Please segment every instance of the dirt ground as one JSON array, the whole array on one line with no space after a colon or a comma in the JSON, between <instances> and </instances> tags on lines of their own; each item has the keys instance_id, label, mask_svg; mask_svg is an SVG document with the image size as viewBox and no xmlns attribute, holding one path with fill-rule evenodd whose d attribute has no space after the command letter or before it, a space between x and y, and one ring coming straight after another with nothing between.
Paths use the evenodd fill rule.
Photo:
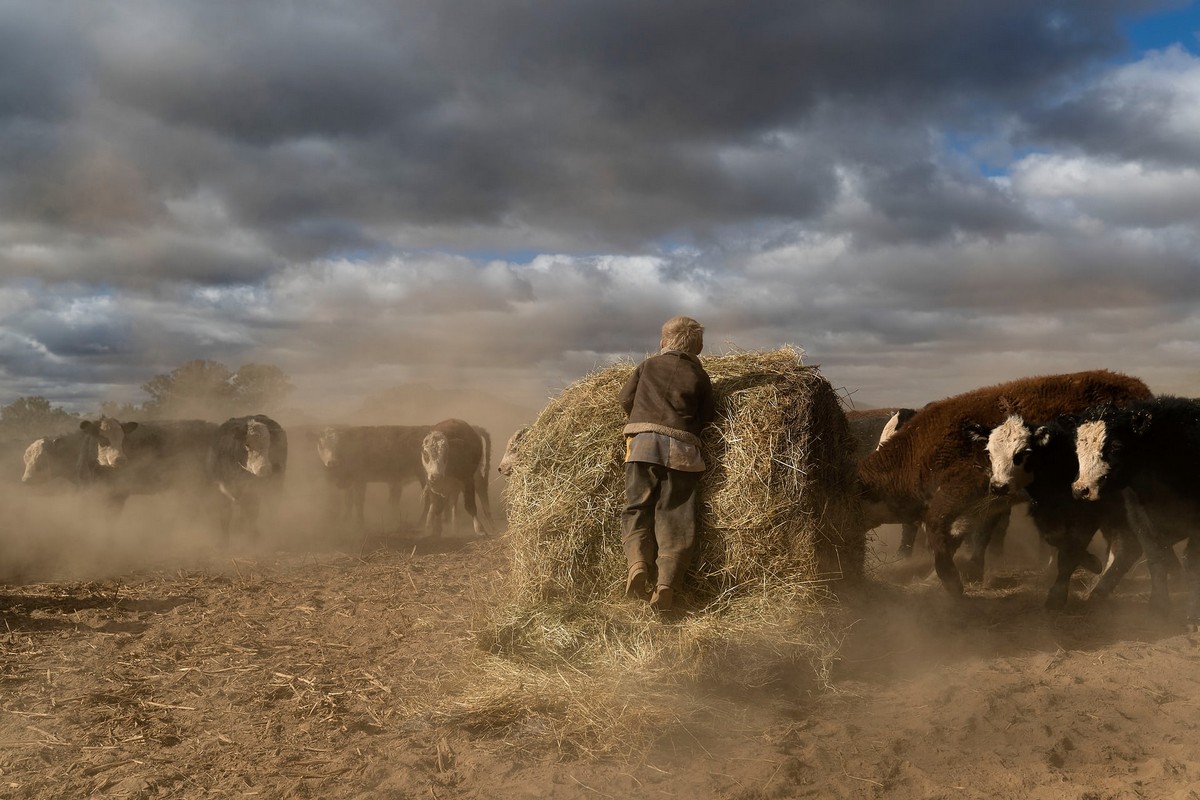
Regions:
<instances>
[{"instance_id":1,"label":"dirt ground","mask_svg":"<svg viewBox=\"0 0 1200 800\"><path fill-rule=\"evenodd\" d=\"M1108 606L1086 609L1076 595L1067 613L1049 615L1040 607L1048 581L1026 531L1013 531L1005 558L992 558L987 583L956 604L931 580L901 581L903 567L882 565L864 591L844 601L851 625L829 687L765 691L729 706L719 727L669 731L654 749L626 762L563 755L530 739L439 726L428 712L431 693L451 694L478 654L470 630L507 566L504 538L450 537L436 543L414 537L367 541L307 539L223 552L199 547L173 562L132 566L102 580L46 579L0 587L0 798L607 798L652 797L759 799L803 797L974 798L1200 798L1200 637L1147 614L1147 581L1140 571L1130 576ZM895 544L883 535L876 549L885 554Z\"/></svg>"}]
</instances>

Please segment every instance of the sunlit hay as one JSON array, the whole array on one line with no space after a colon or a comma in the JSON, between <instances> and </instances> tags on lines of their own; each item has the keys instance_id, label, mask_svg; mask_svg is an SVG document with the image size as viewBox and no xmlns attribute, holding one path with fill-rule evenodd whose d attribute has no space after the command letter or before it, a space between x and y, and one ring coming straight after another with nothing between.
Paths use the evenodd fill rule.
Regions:
<instances>
[{"instance_id":1,"label":"sunlit hay","mask_svg":"<svg viewBox=\"0 0 1200 800\"><path fill-rule=\"evenodd\" d=\"M823 604L838 579L860 577L866 545L852 534L851 443L838 396L816 368L802 365L800 351L785 348L767 352L740 352L701 359L715 386L717 421L704 435L703 454L709 469L701 481L700 552L672 614L660 619L643 603L622 598L626 570L618 522L624 503L623 412L615 398L635 365L626 362L594 372L568 388L542 411L524 438L506 493L513 574L502 596L490 602L476 634L483 648L497 656L483 663L483 691L462 693L451 717L480 727L509 727L533 713L556 741L586 751L615 752L642 736L662 735L664 724L684 723L706 713L708 700L683 701L698 686L740 691L824 677L837 646L838 634L826 621Z\"/></svg>"}]
</instances>

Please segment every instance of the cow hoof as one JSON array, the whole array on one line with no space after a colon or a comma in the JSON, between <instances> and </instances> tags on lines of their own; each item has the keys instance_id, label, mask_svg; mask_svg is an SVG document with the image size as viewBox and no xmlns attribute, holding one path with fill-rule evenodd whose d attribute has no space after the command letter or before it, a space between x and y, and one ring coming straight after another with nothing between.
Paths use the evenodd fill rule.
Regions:
<instances>
[{"instance_id":1,"label":"cow hoof","mask_svg":"<svg viewBox=\"0 0 1200 800\"><path fill-rule=\"evenodd\" d=\"M1097 557L1091 553L1087 553L1081 560L1080 567L1093 574L1098 575L1103 571L1103 565Z\"/></svg>"},{"instance_id":2,"label":"cow hoof","mask_svg":"<svg viewBox=\"0 0 1200 800\"><path fill-rule=\"evenodd\" d=\"M899 559L907 559L913 557L913 547L910 545L901 545L898 550L897 554Z\"/></svg>"}]
</instances>

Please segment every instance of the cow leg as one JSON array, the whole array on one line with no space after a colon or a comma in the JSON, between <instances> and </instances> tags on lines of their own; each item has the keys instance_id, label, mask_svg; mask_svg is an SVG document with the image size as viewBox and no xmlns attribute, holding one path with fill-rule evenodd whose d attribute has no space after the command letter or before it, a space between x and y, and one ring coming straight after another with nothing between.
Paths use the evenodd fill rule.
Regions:
<instances>
[{"instance_id":1,"label":"cow leg","mask_svg":"<svg viewBox=\"0 0 1200 800\"><path fill-rule=\"evenodd\" d=\"M925 523L929 544L933 555L935 570L945 590L953 596L961 596L963 592L963 582L953 558L959 542L951 533L952 520L940 520Z\"/></svg>"},{"instance_id":2,"label":"cow leg","mask_svg":"<svg viewBox=\"0 0 1200 800\"><path fill-rule=\"evenodd\" d=\"M1167 574L1169 561L1164 552L1164 545L1136 494L1132 489L1126 488L1123 493L1127 518L1145 555L1151 580L1150 606L1153 611L1164 615L1169 612L1170 604L1168 578Z\"/></svg>"},{"instance_id":3,"label":"cow leg","mask_svg":"<svg viewBox=\"0 0 1200 800\"><path fill-rule=\"evenodd\" d=\"M249 491L239 500L240 518L240 527L252 541L257 541L260 533L258 524L260 512L260 499L255 491Z\"/></svg>"},{"instance_id":4,"label":"cow leg","mask_svg":"<svg viewBox=\"0 0 1200 800\"><path fill-rule=\"evenodd\" d=\"M903 559L910 558L913 554L915 543L919 529L919 525L911 523L904 523L901 527L901 537L898 552L898 556Z\"/></svg>"},{"instance_id":5,"label":"cow leg","mask_svg":"<svg viewBox=\"0 0 1200 800\"><path fill-rule=\"evenodd\" d=\"M1045 606L1046 610L1058 611L1065 607L1069 598L1070 581L1074 573L1090 555L1085 548L1094 534L1094 529L1089 523L1081 527L1068 523L1061 543L1057 550L1057 567L1056 578L1047 595Z\"/></svg>"},{"instance_id":6,"label":"cow leg","mask_svg":"<svg viewBox=\"0 0 1200 800\"><path fill-rule=\"evenodd\" d=\"M1108 558L1098 580L1089 593L1088 600L1102 600L1108 597L1119 582L1129 570L1142 556L1142 549L1135 534L1124 519L1106 519L1104 523L1106 536L1110 541Z\"/></svg>"},{"instance_id":7,"label":"cow leg","mask_svg":"<svg viewBox=\"0 0 1200 800\"><path fill-rule=\"evenodd\" d=\"M361 530L365 530L365 505L366 481L354 481L347 486L347 492L350 520Z\"/></svg>"},{"instance_id":8,"label":"cow leg","mask_svg":"<svg viewBox=\"0 0 1200 800\"><path fill-rule=\"evenodd\" d=\"M970 540L971 553L964 566L963 578L968 582L973 583L981 582L984 576L986 555L992 540L998 531L1002 532L1007 529L1009 515L1007 510L987 515L983 519L959 520L956 524L968 524L969 528L965 538Z\"/></svg>"},{"instance_id":9,"label":"cow leg","mask_svg":"<svg viewBox=\"0 0 1200 800\"><path fill-rule=\"evenodd\" d=\"M1195 630L1200 628L1200 536L1193 532L1189 535L1185 552L1185 562L1184 566L1188 590L1187 622L1190 629Z\"/></svg>"},{"instance_id":10,"label":"cow leg","mask_svg":"<svg viewBox=\"0 0 1200 800\"><path fill-rule=\"evenodd\" d=\"M494 535L495 531L494 522L490 510L490 504L488 496L488 478L483 472L476 472L474 476L475 488L481 515L474 517L474 533L489 536Z\"/></svg>"}]
</instances>

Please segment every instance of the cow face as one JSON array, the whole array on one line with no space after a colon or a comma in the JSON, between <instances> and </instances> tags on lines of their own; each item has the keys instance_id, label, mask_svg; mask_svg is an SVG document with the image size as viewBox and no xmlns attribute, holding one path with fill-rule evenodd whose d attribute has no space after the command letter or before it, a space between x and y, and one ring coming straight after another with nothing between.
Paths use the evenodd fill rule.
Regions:
<instances>
[{"instance_id":1,"label":"cow face","mask_svg":"<svg viewBox=\"0 0 1200 800\"><path fill-rule=\"evenodd\" d=\"M1030 465L1034 442L1034 433L1019 415L1011 415L1000 425L991 431L987 439L987 450L991 473L990 487L993 494L1002 495L1023 490L1032 482L1033 474Z\"/></svg>"},{"instance_id":2,"label":"cow face","mask_svg":"<svg viewBox=\"0 0 1200 800\"><path fill-rule=\"evenodd\" d=\"M255 477L268 477L272 471L272 465L270 459L270 430L266 424L257 420L252 420L247 423L244 436L245 460L243 467Z\"/></svg>"},{"instance_id":3,"label":"cow face","mask_svg":"<svg viewBox=\"0 0 1200 800\"><path fill-rule=\"evenodd\" d=\"M498 472L506 477L511 475L514 466L518 458L518 449L521 441L529 430L529 427L522 427L511 436L506 446L505 452L497 467Z\"/></svg>"},{"instance_id":4,"label":"cow face","mask_svg":"<svg viewBox=\"0 0 1200 800\"><path fill-rule=\"evenodd\" d=\"M339 431L332 427L327 427L321 433L317 440L317 448L318 454L324 466L331 469L337 467L339 460L339 442L340 438Z\"/></svg>"},{"instance_id":5,"label":"cow face","mask_svg":"<svg viewBox=\"0 0 1200 800\"><path fill-rule=\"evenodd\" d=\"M45 478L47 473L46 464L46 454L47 438L41 438L30 444L24 452L24 472L22 478L22 483L34 483Z\"/></svg>"},{"instance_id":6,"label":"cow face","mask_svg":"<svg viewBox=\"0 0 1200 800\"><path fill-rule=\"evenodd\" d=\"M446 435L440 431L434 431L426 435L422 443L422 460L428 482L432 484L440 483L446 477L449 451L449 441Z\"/></svg>"},{"instance_id":7,"label":"cow face","mask_svg":"<svg viewBox=\"0 0 1200 800\"><path fill-rule=\"evenodd\" d=\"M97 444L96 458L99 465L103 467L119 467L125 464L127 460L124 447L125 435L138 428L138 423L134 422L122 423L111 417L102 417L97 421L84 421L80 423L80 428L95 437Z\"/></svg>"}]
</instances>

